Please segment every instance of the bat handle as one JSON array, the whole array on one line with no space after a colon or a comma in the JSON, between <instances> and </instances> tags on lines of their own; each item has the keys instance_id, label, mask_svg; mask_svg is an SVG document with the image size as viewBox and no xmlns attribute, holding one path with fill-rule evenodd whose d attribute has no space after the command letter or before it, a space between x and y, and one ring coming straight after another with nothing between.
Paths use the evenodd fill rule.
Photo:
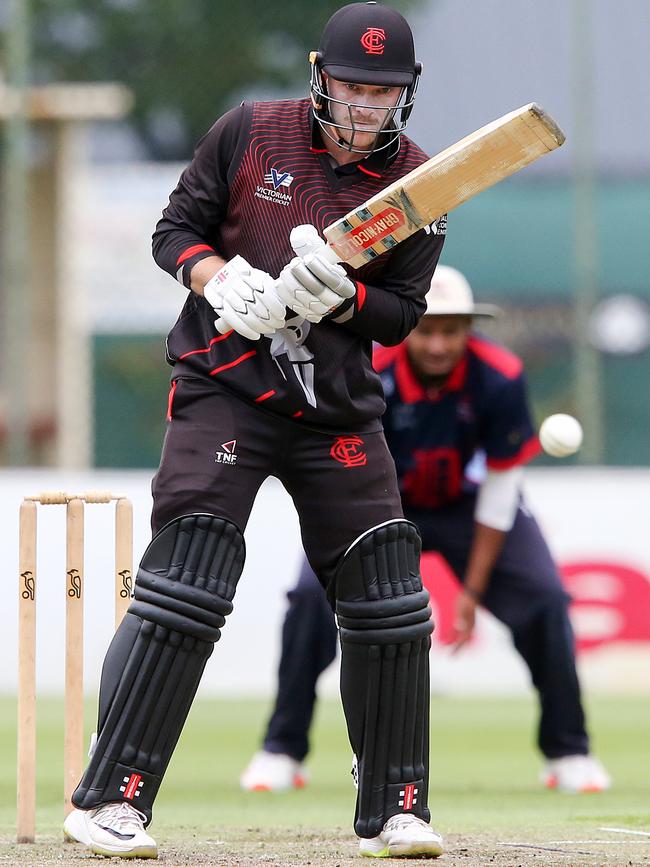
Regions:
<instances>
[{"instance_id":1,"label":"bat handle","mask_svg":"<svg viewBox=\"0 0 650 867\"><path fill-rule=\"evenodd\" d=\"M308 254L318 253L326 258L329 262L336 263L340 261L334 250L325 243L314 226L310 225L300 225L292 229L290 235L290 242L293 249L297 256L304 259Z\"/></svg>"}]
</instances>

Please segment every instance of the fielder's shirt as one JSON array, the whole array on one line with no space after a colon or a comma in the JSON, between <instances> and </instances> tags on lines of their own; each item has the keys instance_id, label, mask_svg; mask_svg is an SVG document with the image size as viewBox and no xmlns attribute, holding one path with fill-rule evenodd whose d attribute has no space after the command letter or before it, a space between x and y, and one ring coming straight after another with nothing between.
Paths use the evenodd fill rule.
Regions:
<instances>
[{"instance_id":1,"label":"fielder's shirt","mask_svg":"<svg viewBox=\"0 0 650 867\"><path fill-rule=\"evenodd\" d=\"M244 104L222 116L199 143L192 162L183 173L153 236L153 256L159 265L189 288L190 269L198 260L217 253L227 260L239 253L253 266L276 276L294 255L289 242L290 229L299 224L313 224L321 234L324 228L426 160L426 154L403 134L387 154L382 151L350 165L335 166L325 149L308 99ZM285 329L253 342L233 332L221 336L214 327L215 312L205 299L191 292L168 338L168 359L174 366L173 378L191 376L214 382L266 410L324 430L378 431L385 406L380 379L372 366L372 340L388 346L398 344L414 327L425 308L423 299L442 248L446 220L441 219L358 270L346 268L357 287L356 298L344 302L316 326L289 311Z\"/></svg>"},{"instance_id":2,"label":"fielder's shirt","mask_svg":"<svg viewBox=\"0 0 650 867\"><path fill-rule=\"evenodd\" d=\"M426 390L416 377L410 364L405 344L392 348L379 348L375 353L374 363L383 383L387 406L383 421L387 443L395 462L404 509L425 509L443 506L458 499L464 491L477 487L467 478L466 469L478 453L484 453L487 468L502 471L525 463L539 452L540 448L528 407L525 376L521 360L510 351L478 334L471 334L464 354L443 387Z\"/></svg>"}]
</instances>

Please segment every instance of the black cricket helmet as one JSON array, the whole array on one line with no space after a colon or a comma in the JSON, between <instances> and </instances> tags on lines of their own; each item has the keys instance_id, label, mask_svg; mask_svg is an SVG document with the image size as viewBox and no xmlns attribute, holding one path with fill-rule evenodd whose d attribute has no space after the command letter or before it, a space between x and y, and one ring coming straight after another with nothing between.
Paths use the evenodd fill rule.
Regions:
<instances>
[{"instance_id":1,"label":"black cricket helmet","mask_svg":"<svg viewBox=\"0 0 650 867\"><path fill-rule=\"evenodd\" d=\"M315 117L326 135L340 146L355 152L368 153L389 147L406 127L413 105L422 66L416 61L413 37L410 26L400 12L374 2L350 3L334 13L323 30L318 51L310 53L311 73L310 88ZM402 91L397 106L387 111L386 119L371 148L362 149L354 146L355 130L351 108L356 104L333 99L329 94L323 72L335 79L350 83L401 87ZM333 101L348 106L349 124L334 123L330 107ZM334 137L325 127L334 128L338 138Z\"/></svg>"}]
</instances>

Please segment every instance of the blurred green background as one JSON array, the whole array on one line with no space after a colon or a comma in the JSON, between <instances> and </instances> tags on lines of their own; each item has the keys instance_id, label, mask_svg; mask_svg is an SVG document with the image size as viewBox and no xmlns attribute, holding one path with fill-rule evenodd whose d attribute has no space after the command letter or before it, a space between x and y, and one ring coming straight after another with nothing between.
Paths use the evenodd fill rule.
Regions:
<instances>
[{"instance_id":1,"label":"blurred green background","mask_svg":"<svg viewBox=\"0 0 650 867\"><path fill-rule=\"evenodd\" d=\"M153 227L196 142L220 114L244 99L289 98L308 93L308 51L316 47L325 20L342 4L333 0L232 4L210 0L38 0L9 0L0 7L0 100L2 183L0 202L0 466L25 464L66 467L154 467L159 459L170 370L163 364L164 338L182 305L183 291L150 260L149 241ZM586 431L584 448L570 463L648 466L647 430L650 425L650 180L649 3L631 0L619 8L602 0L553 0L533 7L505 0L473 5L452 0L393 0L411 22L424 70L408 133L432 154L487 122L533 99L545 107L568 133L565 147L451 213L443 261L464 270L480 300L500 303L505 315L487 332L521 354L527 366L535 419L563 410L579 416ZM62 85L84 84L84 91L61 90Z\"/></svg>"}]
</instances>

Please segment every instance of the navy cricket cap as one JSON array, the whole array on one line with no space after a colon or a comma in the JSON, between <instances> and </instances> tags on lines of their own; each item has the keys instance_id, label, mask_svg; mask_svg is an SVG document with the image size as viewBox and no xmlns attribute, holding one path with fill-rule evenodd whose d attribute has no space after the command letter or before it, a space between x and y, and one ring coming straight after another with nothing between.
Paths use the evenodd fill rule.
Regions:
<instances>
[{"instance_id":1,"label":"navy cricket cap","mask_svg":"<svg viewBox=\"0 0 650 867\"><path fill-rule=\"evenodd\" d=\"M317 56L320 68L337 80L362 84L380 84L389 86L408 86L413 84L420 67L416 62L412 31L403 16L395 10L374 2L365 2L346 5L333 14L323 31Z\"/></svg>"}]
</instances>

